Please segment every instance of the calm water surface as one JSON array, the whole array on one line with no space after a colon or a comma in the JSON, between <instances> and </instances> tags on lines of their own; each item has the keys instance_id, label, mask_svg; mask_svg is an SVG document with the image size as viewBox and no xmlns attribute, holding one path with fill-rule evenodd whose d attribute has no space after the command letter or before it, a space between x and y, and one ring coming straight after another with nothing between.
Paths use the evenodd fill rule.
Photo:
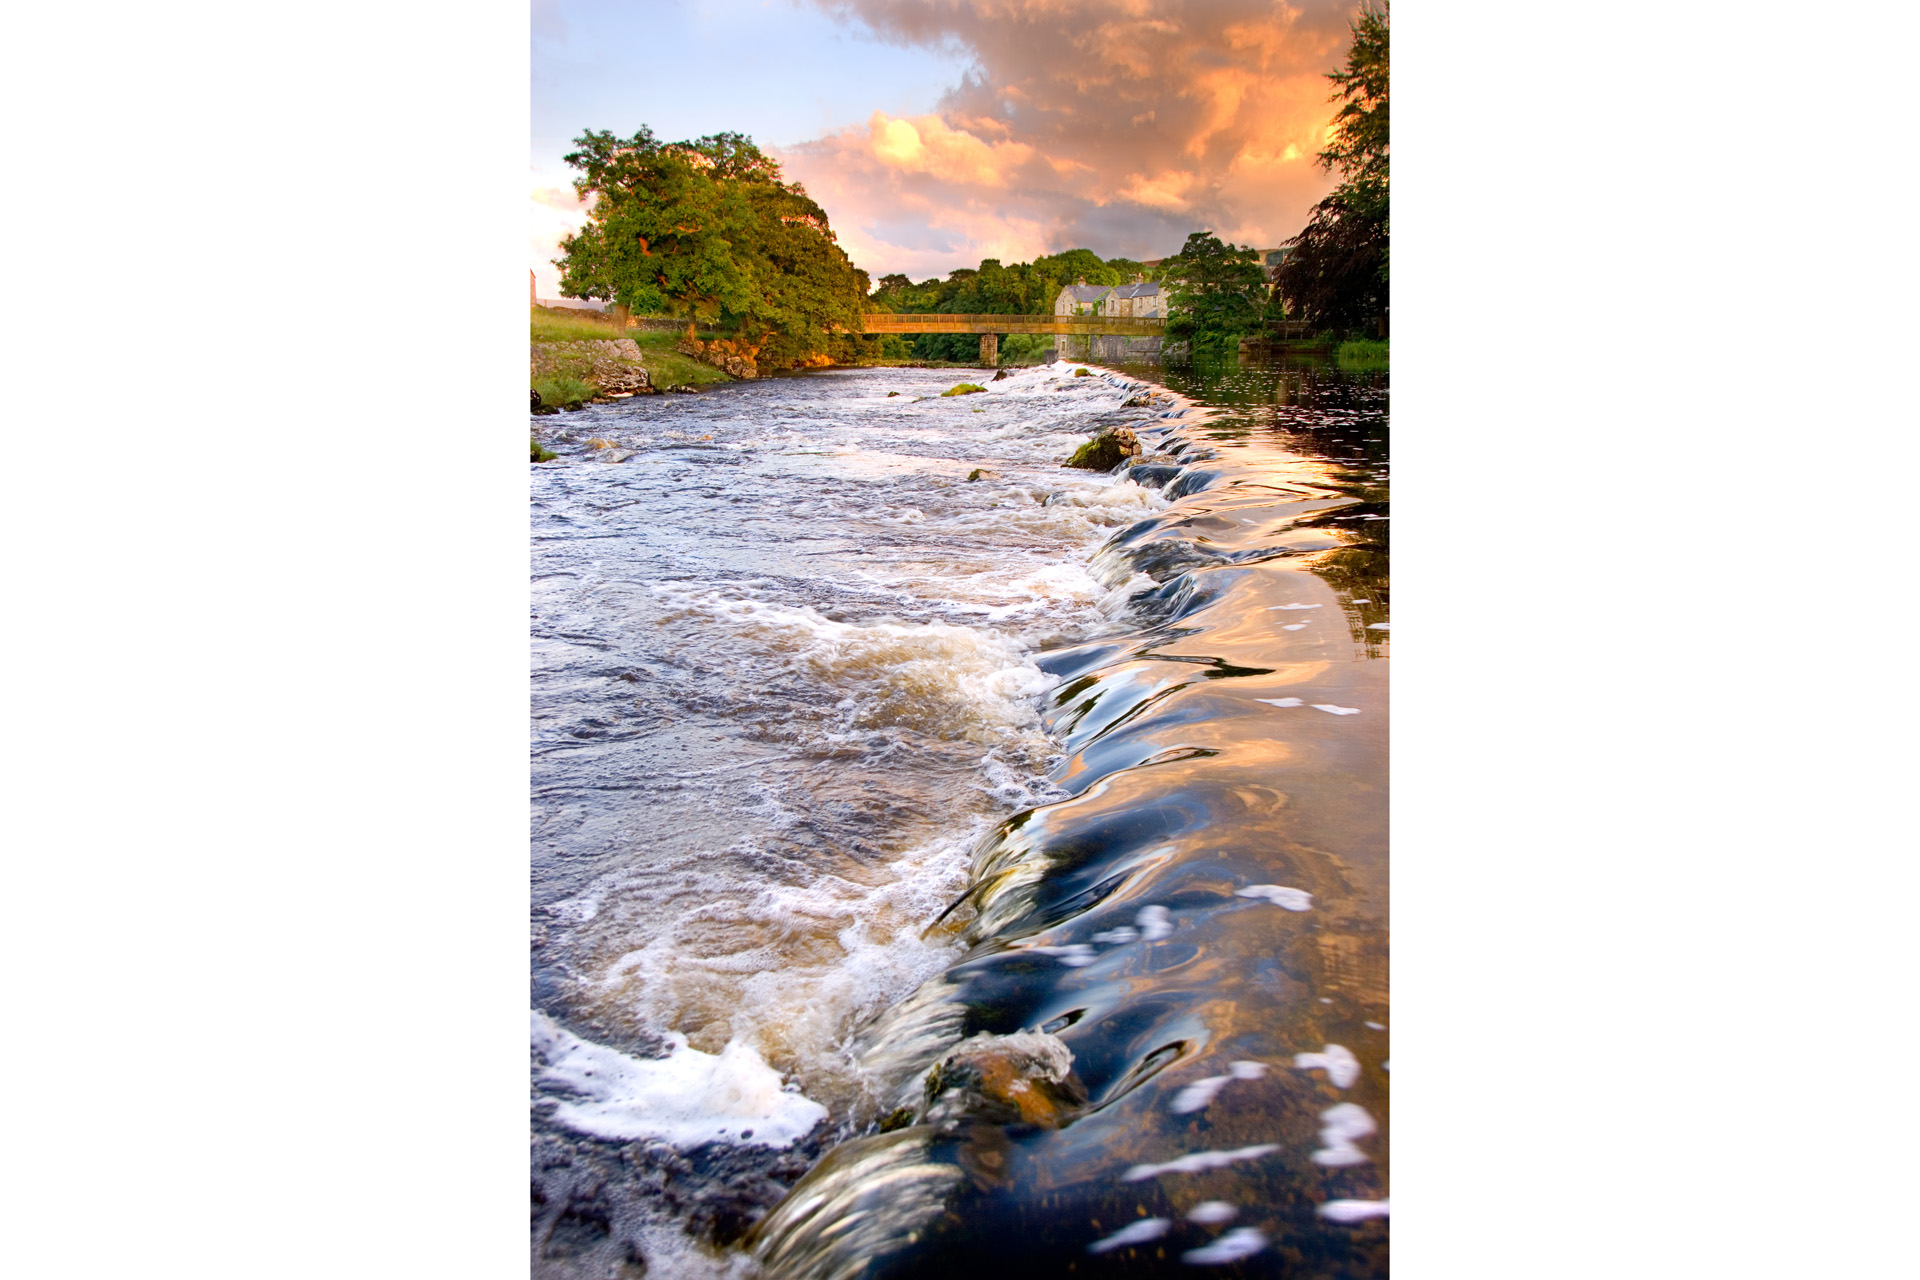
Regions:
<instances>
[{"instance_id":1,"label":"calm water surface","mask_svg":"<svg viewBox=\"0 0 1920 1280\"><path fill-rule=\"evenodd\" d=\"M956 371L848 370L634 400L535 422L562 460L533 468L533 1267L538 1275L928 1275L984 1265L1019 1274L1186 1271L1192 1265L1265 1276L1386 1274L1386 394L1384 378L1299 365L1206 373L1140 368L1079 378L1061 366L1012 374L982 395L940 398ZM1131 424L1157 456L1119 476L1057 466L1091 430Z\"/></svg>"}]
</instances>

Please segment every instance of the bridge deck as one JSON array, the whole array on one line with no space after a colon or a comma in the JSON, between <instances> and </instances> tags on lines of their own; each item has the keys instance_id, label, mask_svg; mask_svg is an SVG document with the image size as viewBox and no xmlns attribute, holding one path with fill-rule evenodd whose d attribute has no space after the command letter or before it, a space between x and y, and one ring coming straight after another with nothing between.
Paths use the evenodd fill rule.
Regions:
<instances>
[{"instance_id":1,"label":"bridge deck","mask_svg":"<svg viewBox=\"0 0 1920 1280\"><path fill-rule=\"evenodd\" d=\"M1164 320L1126 317L976 314L904 314L870 313L865 316L862 332L870 334L966 333L971 334L1060 334L1082 336L1115 336L1158 337L1164 334Z\"/></svg>"}]
</instances>

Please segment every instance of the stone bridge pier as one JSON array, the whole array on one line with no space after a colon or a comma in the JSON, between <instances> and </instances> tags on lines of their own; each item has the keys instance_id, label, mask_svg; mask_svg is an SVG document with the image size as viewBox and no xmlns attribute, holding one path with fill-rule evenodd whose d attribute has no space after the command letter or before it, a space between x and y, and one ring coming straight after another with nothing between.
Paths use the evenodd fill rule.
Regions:
<instances>
[{"instance_id":1,"label":"stone bridge pier","mask_svg":"<svg viewBox=\"0 0 1920 1280\"><path fill-rule=\"evenodd\" d=\"M980 336L979 347L979 362L984 367L998 367L998 333L987 333Z\"/></svg>"}]
</instances>

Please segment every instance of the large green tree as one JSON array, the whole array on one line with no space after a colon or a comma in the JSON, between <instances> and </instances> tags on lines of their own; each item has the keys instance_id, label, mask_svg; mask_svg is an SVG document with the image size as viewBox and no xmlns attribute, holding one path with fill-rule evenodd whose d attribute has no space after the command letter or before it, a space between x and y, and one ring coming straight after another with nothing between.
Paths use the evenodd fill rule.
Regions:
<instances>
[{"instance_id":1,"label":"large green tree","mask_svg":"<svg viewBox=\"0 0 1920 1280\"><path fill-rule=\"evenodd\" d=\"M562 292L564 296L610 300L642 314L674 315L730 329L777 367L825 349L830 329L858 328L868 282L837 243L824 211L799 184L783 181L779 164L738 133L720 133L689 141L662 144L644 125L630 139L591 130L582 135L565 161L580 172L573 185L582 199L591 199L587 225L561 243Z\"/></svg>"},{"instance_id":2,"label":"large green tree","mask_svg":"<svg viewBox=\"0 0 1920 1280\"><path fill-rule=\"evenodd\" d=\"M1388 0L1367 0L1351 24L1352 40L1345 67L1327 76L1337 87L1332 99L1343 102L1333 121L1330 142L1317 158L1322 167L1342 174L1342 183L1312 210L1308 225L1288 243L1293 249L1279 270L1274 292L1289 316L1329 330L1364 328L1386 314L1389 294L1390 189L1389 68L1390 22Z\"/></svg>"},{"instance_id":3,"label":"large green tree","mask_svg":"<svg viewBox=\"0 0 1920 1280\"><path fill-rule=\"evenodd\" d=\"M1164 333L1169 340L1189 343L1193 354L1220 354L1260 324L1268 289L1258 250L1225 242L1208 231L1191 232L1180 253L1162 263L1163 279L1167 287L1169 316Z\"/></svg>"}]
</instances>

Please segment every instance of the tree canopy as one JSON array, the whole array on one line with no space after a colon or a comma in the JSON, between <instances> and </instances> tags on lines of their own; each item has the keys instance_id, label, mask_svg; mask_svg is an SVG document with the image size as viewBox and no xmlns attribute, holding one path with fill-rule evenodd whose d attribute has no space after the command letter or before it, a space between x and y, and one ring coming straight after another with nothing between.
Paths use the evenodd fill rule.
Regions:
<instances>
[{"instance_id":1,"label":"tree canopy","mask_svg":"<svg viewBox=\"0 0 1920 1280\"><path fill-rule=\"evenodd\" d=\"M1163 277L1168 287L1169 317L1165 332L1168 340L1190 342L1193 353L1217 353L1260 325L1268 290L1258 250L1225 242L1208 231L1190 233L1180 253L1163 262Z\"/></svg>"},{"instance_id":2,"label":"tree canopy","mask_svg":"<svg viewBox=\"0 0 1920 1280\"><path fill-rule=\"evenodd\" d=\"M1359 328L1386 313L1389 295L1390 151L1389 140L1389 0L1367 1L1351 24L1352 40L1344 69L1328 74L1337 87L1332 99L1344 102L1333 121L1330 142L1317 158L1321 167L1342 173L1342 183L1312 210L1308 225L1288 243L1293 249L1279 269L1274 293L1289 315L1323 328Z\"/></svg>"},{"instance_id":3,"label":"tree canopy","mask_svg":"<svg viewBox=\"0 0 1920 1280\"><path fill-rule=\"evenodd\" d=\"M644 125L630 138L588 130L565 161L580 172L573 185L579 197L591 200L587 225L561 242L562 295L612 301L644 314L665 314L733 328L772 365L788 364L826 347L829 329L859 327L868 281L838 245L825 212L799 184L783 181L779 164L739 133L720 133L689 141L664 144Z\"/></svg>"}]
</instances>

